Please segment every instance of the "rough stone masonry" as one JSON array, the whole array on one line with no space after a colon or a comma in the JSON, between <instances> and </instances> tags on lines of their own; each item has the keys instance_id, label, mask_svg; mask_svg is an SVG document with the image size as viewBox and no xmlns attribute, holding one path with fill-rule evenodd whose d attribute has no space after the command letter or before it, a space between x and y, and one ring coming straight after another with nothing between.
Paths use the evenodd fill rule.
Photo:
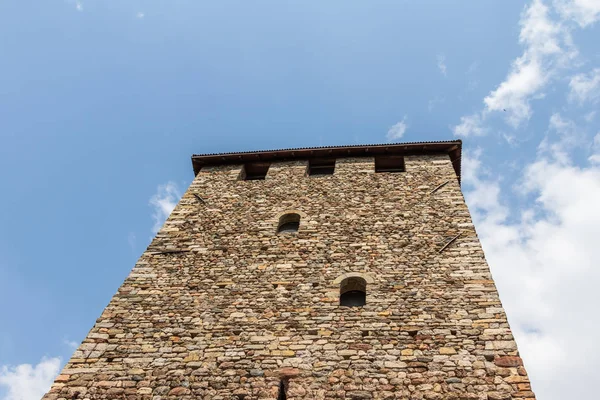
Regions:
<instances>
[{"instance_id":1,"label":"rough stone masonry","mask_svg":"<svg viewBox=\"0 0 600 400\"><path fill-rule=\"evenodd\" d=\"M209 399L217 400L292 399L361 399L494 400L535 398L459 186L461 141L300 149L193 156L196 176L188 190L43 399ZM349 286L366 296L365 306L340 306L340 294ZM307 164L335 160L334 170L317 175L307 175ZM296 231L278 232L279 223L291 214L301 217ZM376 172L375 163L390 160L404 164L392 172ZM257 168L268 169L264 179L254 176Z\"/></svg>"}]
</instances>

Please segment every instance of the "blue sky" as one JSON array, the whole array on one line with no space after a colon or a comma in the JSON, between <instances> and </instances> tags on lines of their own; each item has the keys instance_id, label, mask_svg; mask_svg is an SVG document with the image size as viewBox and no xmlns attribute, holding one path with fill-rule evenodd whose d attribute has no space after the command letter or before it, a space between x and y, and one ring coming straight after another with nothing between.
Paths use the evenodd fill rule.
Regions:
<instances>
[{"instance_id":1,"label":"blue sky","mask_svg":"<svg viewBox=\"0 0 600 400\"><path fill-rule=\"evenodd\" d=\"M0 400L37 399L100 314L193 176L190 157L194 153L400 141L464 140L464 192L539 399L593 398L592 370L600 366L600 347L595 341L598 265L594 263L595 239L600 233L600 44L600 0L466 1L340 1L318 2L282 1L133 1L51 0L40 2L6 0L0 3L0 178L4 192L0 199Z\"/></svg>"}]
</instances>

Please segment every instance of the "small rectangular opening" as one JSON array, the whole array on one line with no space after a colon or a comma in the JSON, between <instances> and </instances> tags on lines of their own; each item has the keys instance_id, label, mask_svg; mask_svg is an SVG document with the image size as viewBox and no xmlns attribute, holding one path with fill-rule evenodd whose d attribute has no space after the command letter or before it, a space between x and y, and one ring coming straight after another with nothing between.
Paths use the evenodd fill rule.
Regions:
<instances>
[{"instance_id":1,"label":"small rectangular opening","mask_svg":"<svg viewBox=\"0 0 600 400\"><path fill-rule=\"evenodd\" d=\"M248 163L244 164L241 175L241 180L264 180L267 174L269 168L271 163L254 162L256 163Z\"/></svg>"},{"instance_id":2,"label":"small rectangular opening","mask_svg":"<svg viewBox=\"0 0 600 400\"><path fill-rule=\"evenodd\" d=\"M334 173L336 159L315 159L313 160L309 160L308 169L308 175L312 176L333 175Z\"/></svg>"},{"instance_id":3,"label":"small rectangular opening","mask_svg":"<svg viewBox=\"0 0 600 400\"><path fill-rule=\"evenodd\" d=\"M405 165L403 156L380 156L375 158L375 172L405 172Z\"/></svg>"}]
</instances>

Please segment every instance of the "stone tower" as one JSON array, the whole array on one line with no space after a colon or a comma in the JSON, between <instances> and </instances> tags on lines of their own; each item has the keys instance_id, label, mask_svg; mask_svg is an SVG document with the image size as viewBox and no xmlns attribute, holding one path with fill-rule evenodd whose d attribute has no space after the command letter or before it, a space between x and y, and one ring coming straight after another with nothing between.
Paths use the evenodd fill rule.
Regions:
<instances>
[{"instance_id":1,"label":"stone tower","mask_svg":"<svg viewBox=\"0 0 600 400\"><path fill-rule=\"evenodd\" d=\"M481 400L534 399L529 382L460 188L460 141L294 149L192 156L196 178L43 399L183 399L223 400L244 399L370 399Z\"/></svg>"}]
</instances>

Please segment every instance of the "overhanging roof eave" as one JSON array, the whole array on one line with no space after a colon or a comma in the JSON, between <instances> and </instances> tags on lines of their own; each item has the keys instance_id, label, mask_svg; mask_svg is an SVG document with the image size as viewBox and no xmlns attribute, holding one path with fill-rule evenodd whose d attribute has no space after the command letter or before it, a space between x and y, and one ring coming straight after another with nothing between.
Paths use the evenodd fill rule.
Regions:
<instances>
[{"instance_id":1,"label":"overhanging roof eave","mask_svg":"<svg viewBox=\"0 0 600 400\"><path fill-rule=\"evenodd\" d=\"M360 157L380 155L404 155L437 154L444 153L449 154L454 166L457 176L460 182L460 161L462 141L457 140L453 141L421 142L396 143L321 147L305 148L295 148L272 150L236 152L192 155L192 164L196 175L202 167L209 166L240 164L259 161L270 162L298 160L302 160L320 157L333 157L337 158L348 157Z\"/></svg>"}]
</instances>

